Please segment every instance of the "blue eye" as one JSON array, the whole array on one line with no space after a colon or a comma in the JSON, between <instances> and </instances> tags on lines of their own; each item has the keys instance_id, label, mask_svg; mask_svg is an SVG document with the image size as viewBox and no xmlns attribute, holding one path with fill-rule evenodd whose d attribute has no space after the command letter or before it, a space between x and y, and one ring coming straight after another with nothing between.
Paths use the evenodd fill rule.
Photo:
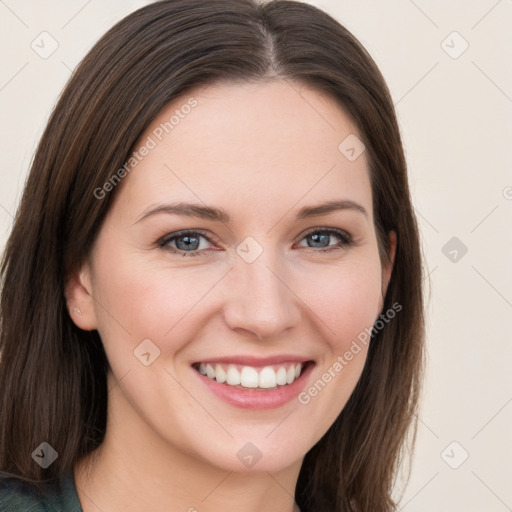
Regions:
<instances>
[{"instance_id":1,"label":"blue eye","mask_svg":"<svg viewBox=\"0 0 512 512\"><path fill-rule=\"evenodd\" d=\"M327 252L333 250L340 249L344 247L352 245L354 243L351 237L346 233L342 231L330 229L325 229L321 230L317 229L309 232L302 240L307 240L307 247L311 249L320 249L312 252ZM338 243L330 244L333 239L337 240Z\"/></svg>"},{"instance_id":2,"label":"blue eye","mask_svg":"<svg viewBox=\"0 0 512 512\"><path fill-rule=\"evenodd\" d=\"M185 256L195 256L200 254L199 251L209 248L206 246L211 243L210 239L201 233L196 231L182 231L165 237L159 241L159 246L170 249L173 252L179 253ZM202 241L206 239L206 243Z\"/></svg>"},{"instance_id":3,"label":"blue eye","mask_svg":"<svg viewBox=\"0 0 512 512\"><path fill-rule=\"evenodd\" d=\"M173 253L185 256L199 256L204 255L204 251L212 248L213 243L211 239L200 231L187 231L185 230L165 236L158 241L159 246ZM319 229L317 228L304 235L300 242L306 241L306 246L299 242L298 247L305 247L312 252L328 252L345 248L355 244L350 235L344 231L332 229Z\"/></svg>"}]
</instances>

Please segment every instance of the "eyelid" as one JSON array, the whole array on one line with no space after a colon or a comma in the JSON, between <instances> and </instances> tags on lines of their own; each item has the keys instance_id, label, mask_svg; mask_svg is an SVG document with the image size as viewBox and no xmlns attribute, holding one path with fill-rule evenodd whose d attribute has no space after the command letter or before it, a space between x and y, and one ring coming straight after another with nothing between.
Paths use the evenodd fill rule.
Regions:
<instances>
[{"instance_id":1,"label":"eyelid","mask_svg":"<svg viewBox=\"0 0 512 512\"><path fill-rule=\"evenodd\" d=\"M172 253L184 256L200 256L206 251L217 249L206 249L189 251L185 251L171 247L167 247L167 244L177 238L187 235L199 235L204 238L210 243L215 245L219 245L219 238L212 234L201 229L185 229L170 233L161 238L157 241L158 245ZM336 235L341 239L338 244L321 248L302 246L306 251L315 253L320 252L327 252L342 249L348 246L357 245L351 234L346 231L339 228L315 226L301 233L298 240L294 245L302 241L309 235L313 233L327 233L332 235Z\"/></svg>"},{"instance_id":2,"label":"eyelid","mask_svg":"<svg viewBox=\"0 0 512 512\"><path fill-rule=\"evenodd\" d=\"M201 229L184 229L176 232L171 233L167 234L162 237L157 241L158 245L164 248L167 244L173 240L182 236L193 234L201 235L204 238L209 242L213 244L218 244L220 240L216 236ZM178 249L170 248L171 251L176 252L183 253ZM190 253L198 253L201 251L190 251Z\"/></svg>"},{"instance_id":3,"label":"eyelid","mask_svg":"<svg viewBox=\"0 0 512 512\"><path fill-rule=\"evenodd\" d=\"M338 228L329 227L325 227L319 226L321 227L315 227L305 231L305 232L301 233L300 237L298 241L301 241L310 234L319 232L324 233L334 234L339 236L345 239L345 243L348 245L355 245L355 241L351 234L345 230Z\"/></svg>"}]
</instances>

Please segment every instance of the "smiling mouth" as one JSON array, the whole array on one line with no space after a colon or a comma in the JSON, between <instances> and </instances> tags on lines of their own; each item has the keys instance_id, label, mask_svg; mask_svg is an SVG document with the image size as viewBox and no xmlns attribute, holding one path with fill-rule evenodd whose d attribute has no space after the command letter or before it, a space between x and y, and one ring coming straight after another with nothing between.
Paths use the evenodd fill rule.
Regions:
<instances>
[{"instance_id":1,"label":"smiling mouth","mask_svg":"<svg viewBox=\"0 0 512 512\"><path fill-rule=\"evenodd\" d=\"M244 390L252 390L256 391L273 390L288 386L298 379L307 367L314 364L312 360L304 362L287 362L259 367L224 363L196 363L191 366L201 374L221 384Z\"/></svg>"}]
</instances>

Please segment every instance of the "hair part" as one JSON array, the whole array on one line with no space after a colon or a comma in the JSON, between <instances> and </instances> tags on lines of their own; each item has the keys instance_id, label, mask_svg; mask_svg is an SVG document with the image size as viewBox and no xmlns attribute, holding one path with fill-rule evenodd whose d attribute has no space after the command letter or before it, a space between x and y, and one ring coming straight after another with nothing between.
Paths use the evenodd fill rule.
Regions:
<instances>
[{"instance_id":1,"label":"hair part","mask_svg":"<svg viewBox=\"0 0 512 512\"><path fill-rule=\"evenodd\" d=\"M365 49L348 30L323 11L298 1L277 0L259 4L256 0L162 0L139 9L112 27L77 66L54 108L35 155L2 262L0 389L0 471L31 482L37 488L71 470L77 460L100 446L105 435L108 391L106 375L109 366L98 331L85 332L74 325L66 309L65 280L85 262L121 183L99 201L94 195L129 158L142 134L167 104L197 87L220 82L233 83L279 78L309 85L333 97L354 121L366 146L372 189L375 227L382 261L387 257L389 231L396 231L398 240L392 274L383 305L384 312L397 303L403 307L398 317L372 336L363 373L346 406L329 430L304 458L296 489L296 500L302 511L391 511L394 507L391 491L408 432L415 432L414 417L418 402L422 370L424 331L421 259L417 226L411 203L405 159L392 99L381 73ZM31 452L45 440L60 454L53 464L44 470L31 459Z\"/></svg>"}]
</instances>

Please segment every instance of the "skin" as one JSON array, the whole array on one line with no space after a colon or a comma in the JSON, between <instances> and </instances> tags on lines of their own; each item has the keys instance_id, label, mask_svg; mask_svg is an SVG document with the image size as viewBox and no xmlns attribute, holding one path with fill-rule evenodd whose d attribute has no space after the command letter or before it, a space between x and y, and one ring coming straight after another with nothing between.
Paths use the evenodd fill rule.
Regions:
<instances>
[{"instance_id":1,"label":"skin","mask_svg":"<svg viewBox=\"0 0 512 512\"><path fill-rule=\"evenodd\" d=\"M306 356L316 362L304 390L319 379L365 328L371 327L381 311L392 263L381 265L373 221L372 198L366 153L351 162L337 149L342 139L359 132L341 107L326 95L312 88L278 79L240 85L209 85L173 102L152 123L141 142L192 95L199 103L123 180L90 255L78 273L70 276L66 290L70 315L81 329L98 329L110 363L108 421L105 441L97 451L77 463L73 471L83 511L198 511L239 510L265 512L294 510L294 491L303 457L330 427L343 408L361 375L367 352L365 346L307 406L295 399L276 410L250 411L229 405L207 390L190 364L203 359L229 355L265 356L285 353ZM223 208L231 217L230 223L166 213L151 215L137 223L142 214L157 205L181 201ZM157 244L163 236L185 229L202 229L212 242L202 238L197 256L183 256ZM366 210L344 209L300 220L295 217L300 208L336 200L351 200ZM355 243L344 246L336 236L327 237L330 253L308 245L312 228L334 228L350 233ZM149 339L162 351L150 366L143 365L132 353L143 339ZM250 235L264 250L253 263L247 263L236 251L237 246ZM248 441L254 444L263 456L252 468L246 468L235 455ZM393 260L396 241L392 232L389 256ZM168 244L177 250L176 241Z\"/></svg>"}]
</instances>

